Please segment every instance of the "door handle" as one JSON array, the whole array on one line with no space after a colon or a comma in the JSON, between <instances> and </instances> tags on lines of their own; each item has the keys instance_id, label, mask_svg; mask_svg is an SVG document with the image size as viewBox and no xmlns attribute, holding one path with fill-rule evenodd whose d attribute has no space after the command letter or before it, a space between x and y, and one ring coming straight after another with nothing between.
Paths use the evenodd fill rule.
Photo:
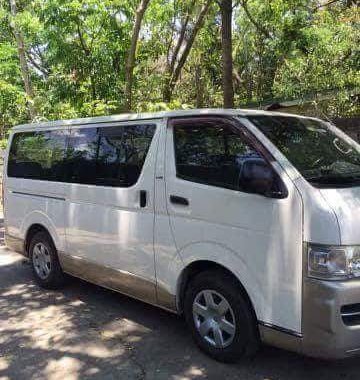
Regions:
<instances>
[{"instance_id":1,"label":"door handle","mask_svg":"<svg viewBox=\"0 0 360 380\"><path fill-rule=\"evenodd\" d=\"M179 196L174 195L170 195L170 201L171 203L180 205L185 206L189 206L189 200L186 198Z\"/></svg>"},{"instance_id":2,"label":"door handle","mask_svg":"<svg viewBox=\"0 0 360 380\"><path fill-rule=\"evenodd\" d=\"M147 192L144 190L140 190L140 207L142 208L146 207L147 203Z\"/></svg>"}]
</instances>

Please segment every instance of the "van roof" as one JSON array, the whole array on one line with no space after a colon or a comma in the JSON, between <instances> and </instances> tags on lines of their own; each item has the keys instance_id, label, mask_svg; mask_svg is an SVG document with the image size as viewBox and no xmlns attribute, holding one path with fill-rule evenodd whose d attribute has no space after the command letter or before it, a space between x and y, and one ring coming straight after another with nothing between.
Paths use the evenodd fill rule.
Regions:
<instances>
[{"instance_id":1,"label":"van roof","mask_svg":"<svg viewBox=\"0 0 360 380\"><path fill-rule=\"evenodd\" d=\"M46 121L38 123L32 123L15 126L12 130L17 131L40 128L51 128L83 125L90 124L107 123L125 121L150 120L174 117L206 115L235 115L239 116L258 115L271 115L299 117L303 117L304 116L277 112L272 112L260 110L244 109L220 109L198 109L182 110L166 111L150 113L132 113L95 117L50 121Z\"/></svg>"}]
</instances>

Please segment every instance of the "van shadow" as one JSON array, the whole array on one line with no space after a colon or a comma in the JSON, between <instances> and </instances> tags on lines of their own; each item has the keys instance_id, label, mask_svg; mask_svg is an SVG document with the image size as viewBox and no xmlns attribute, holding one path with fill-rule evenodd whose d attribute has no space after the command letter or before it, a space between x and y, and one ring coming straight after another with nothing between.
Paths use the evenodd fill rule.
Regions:
<instances>
[{"instance_id":1,"label":"van shadow","mask_svg":"<svg viewBox=\"0 0 360 380\"><path fill-rule=\"evenodd\" d=\"M241 362L235 365L228 365L215 362L204 355L195 347L182 319L174 315L119 294L71 277L67 286L62 291L46 291L39 288L33 281L30 267L21 257L1 248L0 255L0 378L21 379L51 379L69 378L108 379L119 378L134 379L138 378L155 379L200 379L204 378L223 379L357 379L360 366L357 359L335 362L326 362L307 358L277 349L266 347L252 360Z\"/></svg>"}]
</instances>

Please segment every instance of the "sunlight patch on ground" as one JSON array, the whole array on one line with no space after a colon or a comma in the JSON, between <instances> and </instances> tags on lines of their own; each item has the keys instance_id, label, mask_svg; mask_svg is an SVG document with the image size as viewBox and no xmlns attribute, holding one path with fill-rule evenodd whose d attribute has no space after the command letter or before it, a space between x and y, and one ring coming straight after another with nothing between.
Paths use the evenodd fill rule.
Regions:
<instances>
[{"instance_id":1,"label":"sunlight patch on ground","mask_svg":"<svg viewBox=\"0 0 360 380\"><path fill-rule=\"evenodd\" d=\"M176 380L189 380L199 378L203 378L207 377L205 372L204 369L200 368L196 366L191 366L183 375L179 376L174 376L173 378Z\"/></svg>"},{"instance_id":2,"label":"sunlight patch on ground","mask_svg":"<svg viewBox=\"0 0 360 380\"><path fill-rule=\"evenodd\" d=\"M21 334L22 336L27 338L26 346L43 350L56 350L59 352L75 354L81 354L85 352L88 356L96 358L111 358L124 354L124 349L114 347L110 348L100 342L89 342L85 336L79 336L79 332L75 327L66 307L51 305L52 306L37 308L27 313L25 318L12 318L0 328L0 332L6 333L13 325L13 333ZM54 325L58 328L53 328Z\"/></svg>"},{"instance_id":3,"label":"sunlight patch on ground","mask_svg":"<svg viewBox=\"0 0 360 380\"><path fill-rule=\"evenodd\" d=\"M125 318L119 319L111 322L102 327L100 334L103 340L119 339L124 340L128 343L134 343L140 341L144 335L151 332L151 330L147 328L142 325L136 323Z\"/></svg>"},{"instance_id":4,"label":"sunlight patch on ground","mask_svg":"<svg viewBox=\"0 0 360 380\"><path fill-rule=\"evenodd\" d=\"M5 247L0 247L0 266L5 266L13 264L24 259L22 256L18 255L14 255L14 253L9 252L7 248Z\"/></svg>"},{"instance_id":5,"label":"sunlight patch on ground","mask_svg":"<svg viewBox=\"0 0 360 380\"><path fill-rule=\"evenodd\" d=\"M79 360L75 358L65 356L58 360L50 360L45 369L45 374L47 379L52 380L62 380L66 378L68 380L76 380L79 378L78 375L84 364Z\"/></svg>"},{"instance_id":6,"label":"sunlight patch on ground","mask_svg":"<svg viewBox=\"0 0 360 380\"><path fill-rule=\"evenodd\" d=\"M0 371L4 370L8 368L8 364L7 360L3 357L0 357Z\"/></svg>"},{"instance_id":7,"label":"sunlight patch on ground","mask_svg":"<svg viewBox=\"0 0 360 380\"><path fill-rule=\"evenodd\" d=\"M79 379L85 377L99 377L100 373L108 374L114 371L125 376L130 373L130 378L138 377L142 369L132 360L126 331L137 342L145 332L152 331L127 319L119 320L109 320L102 324L101 320L94 322L94 308L88 306L86 302L75 297L66 298L63 294L39 289L37 285L30 283L16 284L4 287L0 290L0 344L4 346L16 343L16 348L24 361L24 354L29 361L24 372L30 372L35 376L23 377L48 380ZM4 375L17 369L8 357L2 356L0 348L0 380L5 379ZM113 330L110 337L104 339L101 332L103 325L107 331ZM13 262L14 255L9 255L5 260L5 255L0 256L5 264ZM35 365L38 369L33 364L33 355L36 355ZM116 328L120 328L120 334L115 333ZM101 315L106 317L105 310ZM19 268L23 267L14 265Z\"/></svg>"}]
</instances>

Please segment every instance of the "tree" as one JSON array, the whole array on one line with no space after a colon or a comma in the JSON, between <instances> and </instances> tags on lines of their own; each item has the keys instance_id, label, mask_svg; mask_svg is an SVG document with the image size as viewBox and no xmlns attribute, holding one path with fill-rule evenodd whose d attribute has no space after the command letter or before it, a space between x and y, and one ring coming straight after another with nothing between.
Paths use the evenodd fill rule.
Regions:
<instances>
[{"instance_id":1,"label":"tree","mask_svg":"<svg viewBox=\"0 0 360 380\"><path fill-rule=\"evenodd\" d=\"M223 104L224 108L233 108L234 104L233 75L232 41L232 13L233 9L232 0L221 0L219 4L221 13L221 28L222 62L222 70L223 92Z\"/></svg>"},{"instance_id":2,"label":"tree","mask_svg":"<svg viewBox=\"0 0 360 380\"><path fill-rule=\"evenodd\" d=\"M294 99L313 99L319 116L347 116L360 114L359 98L360 78L358 74L360 41L358 29L359 7L358 2L346 0L331 1L309 0L216 0L152 0L145 3L147 9L141 8L141 0L0 0L0 136L5 139L9 129L14 125L32 120L29 107L36 107L36 118L45 120L103 115L122 112L130 99L130 109L137 112L196 107L261 107L271 103Z\"/></svg>"},{"instance_id":3,"label":"tree","mask_svg":"<svg viewBox=\"0 0 360 380\"><path fill-rule=\"evenodd\" d=\"M16 22L17 10L16 0L9 0L10 7L11 19L10 24L17 43L18 54L20 65L21 73L24 84L25 92L27 96L27 104L29 112L30 119L34 119L36 114L35 109L33 103L34 93L32 84L28 65L26 57L26 53L23 35Z\"/></svg>"},{"instance_id":4,"label":"tree","mask_svg":"<svg viewBox=\"0 0 360 380\"><path fill-rule=\"evenodd\" d=\"M150 0L140 0L139 6L136 10L135 15L134 27L133 28L130 47L128 53L126 62L125 77L126 84L125 91L125 110L129 112L132 108L132 98L133 78L133 74L135 63L136 49L138 41L141 25L144 15L149 4Z\"/></svg>"},{"instance_id":5,"label":"tree","mask_svg":"<svg viewBox=\"0 0 360 380\"><path fill-rule=\"evenodd\" d=\"M171 38L168 49L167 60L167 68L166 73L167 79L164 87L163 96L163 100L170 103L174 87L179 79L180 75L185 64L198 33L203 24L206 15L211 4L211 0L207 0L201 7L194 21L193 25L191 25L190 18L190 14L195 7L195 1L193 1L189 8L185 17L181 21L181 25L175 45L172 51L173 39ZM177 21L176 22L176 18L173 23L174 28Z\"/></svg>"}]
</instances>

